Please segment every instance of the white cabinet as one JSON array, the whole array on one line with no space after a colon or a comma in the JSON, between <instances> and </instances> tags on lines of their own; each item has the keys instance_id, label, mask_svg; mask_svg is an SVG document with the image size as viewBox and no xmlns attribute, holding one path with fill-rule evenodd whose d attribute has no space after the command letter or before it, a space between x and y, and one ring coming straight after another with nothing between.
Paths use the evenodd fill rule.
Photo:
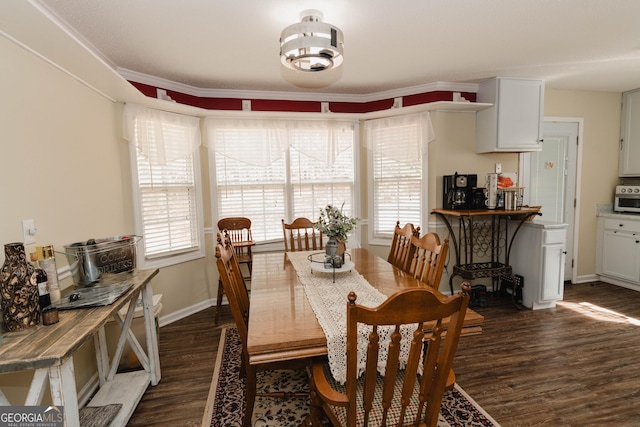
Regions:
<instances>
[{"instance_id":1,"label":"white cabinet","mask_svg":"<svg viewBox=\"0 0 640 427\"><path fill-rule=\"evenodd\" d=\"M621 136L620 142L619 163L619 177L632 176L640 176L640 89L623 93L622 103Z\"/></svg>"},{"instance_id":2,"label":"white cabinet","mask_svg":"<svg viewBox=\"0 0 640 427\"><path fill-rule=\"evenodd\" d=\"M512 248L510 264L513 268L513 273L523 276L523 305L528 308L539 309L555 307L557 301L563 299L566 232L567 225L541 221L535 221L524 224L518 233Z\"/></svg>"},{"instance_id":3,"label":"white cabinet","mask_svg":"<svg viewBox=\"0 0 640 427\"><path fill-rule=\"evenodd\" d=\"M598 217L598 230L597 253L596 271L603 281L611 282L611 279L624 281L634 285L640 285L640 220L629 220L624 218L606 217Z\"/></svg>"},{"instance_id":4,"label":"white cabinet","mask_svg":"<svg viewBox=\"0 0 640 427\"><path fill-rule=\"evenodd\" d=\"M544 80L497 77L480 84L477 96L477 102L494 104L492 107L476 112L476 153L499 152L517 152L540 151L542 139L544 95Z\"/></svg>"}]
</instances>

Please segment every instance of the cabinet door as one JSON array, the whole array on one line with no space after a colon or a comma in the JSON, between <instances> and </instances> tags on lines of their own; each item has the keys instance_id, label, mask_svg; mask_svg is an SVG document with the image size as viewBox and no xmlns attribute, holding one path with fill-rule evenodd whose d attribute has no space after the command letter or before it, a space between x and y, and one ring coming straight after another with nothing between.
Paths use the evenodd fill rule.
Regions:
<instances>
[{"instance_id":1,"label":"cabinet door","mask_svg":"<svg viewBox=\"0 0 640 427\"><path fill-rule=\"evenodd\" d=\"M621 126L621 134L619 164L619 176L636 176L640 175L640 90L634 91L623 93L623 104Z\"/></svg>"},{"instance_id":2,"label":"cabinet door","mask_svg":"<svg viewBox=\"0 0 640 427\"><path fill-rule=\"evenodd\" d=\"M565 253L563 244L552 244L548 245L544 245L542 249L542 281L540 301L549 301L562 300L564 287L564 261Z\"/></svg>"},{"instance_id":3,"label":"cabinet door","mask_svg":"<svg viewBox=\"0 0 640 427\"><path fill-rule=\"evenodd\" d=\"M499 85L497 103L499 108L497 146L502 150L522 151L527 150L540 150L541 146L543 117L543 82L538 80L502 79Z\"/></svg>"},{"instance_id":4,"label":"cabinet door","mask_svg":"<svg viewBox=\"0 0 640 427\"><path fill-rule=\"evenodd\" d=\"M604 230L603 236L602 255L602 274L613 277L637 283L640 283L640 264L638 261L640 254L640 235L637 233L622 232L614 230Z\"/></svg>"},{"instance_id":5,"label":"cabinet door","mask_svg":"<svg viewBox=\"0 0 640 427\"><path fill-rule=\"evenodd\" d=\"M511 152L540 151L541 147L543 116L544 80L539 80L500 77L481 83L477 96L477 102L493 103L495 106L476 112L476 152L480 153L495 152Z\"/></svg>"}]
</instances>

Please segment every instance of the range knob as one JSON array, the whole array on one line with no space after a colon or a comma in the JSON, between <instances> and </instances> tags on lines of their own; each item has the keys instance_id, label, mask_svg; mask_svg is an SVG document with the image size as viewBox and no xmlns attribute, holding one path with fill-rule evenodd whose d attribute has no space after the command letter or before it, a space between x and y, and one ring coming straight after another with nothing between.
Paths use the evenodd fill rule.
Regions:
<instances>
[{"instance_id":1,"label":"range knob","mask_svg":"<svg viewBox=\"0 0 640 427\"><path fill-rule=\"evenodd\" d=\"M634 188L634 193L640 193L640 188Z\"/></svg>"}]
</instances>

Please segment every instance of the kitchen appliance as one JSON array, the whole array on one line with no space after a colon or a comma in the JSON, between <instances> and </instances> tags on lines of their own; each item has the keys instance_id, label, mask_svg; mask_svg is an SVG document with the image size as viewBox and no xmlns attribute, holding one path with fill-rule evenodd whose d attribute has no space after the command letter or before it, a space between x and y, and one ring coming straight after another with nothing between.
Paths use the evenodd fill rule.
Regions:
<instances>
[{"instance_id":1,"label":"kitchen appliance","mask_svg":"<svg viewBox=\"0 0 640 427\"><path fill-rule=\"evenodd\" d=\"M443 176L443 208L450 210L457 210L472 209L473 200L474 200L472 191L477 185L477 175L473 174L458 174L457 172L453 175L447 175Z\"/></svg>"},{"instance_id":2,"label":"kitchen appliance","mask_svg":"<svg viewBox=\"0 0 640 427\"><path fill-rule=\"evenodd\" d=\"M496 209L498 206L498 191L497 187L498 181L498 173L488 173L486 177L486 189L487 193L486 206L489 209Z\"/></svg>"},{"instance_id":3,"label":"kitchen appliance","mask_svg":"<svg viewBox=\"0 0 640 427\"><path fill-rule=\"evenodd\" d=\"M475 209L486 209L486 205L485 202L486 198L485 193L485 188L472 188L471 192L472 196L471 202L470 209L474 210Z\"/></svg>"},{"instance_id":4,"label":"kitchen appliance","mask_svg":"<svg viewBox=\"0 0 640 427\"><path fill-rule=\"evenodd\" d=\"M614 204L614 211L621 212L629 212L640 213L640 183L636 183L632 184L625 184L617 185L615 189Z\"/></svg>"}]
</instances>

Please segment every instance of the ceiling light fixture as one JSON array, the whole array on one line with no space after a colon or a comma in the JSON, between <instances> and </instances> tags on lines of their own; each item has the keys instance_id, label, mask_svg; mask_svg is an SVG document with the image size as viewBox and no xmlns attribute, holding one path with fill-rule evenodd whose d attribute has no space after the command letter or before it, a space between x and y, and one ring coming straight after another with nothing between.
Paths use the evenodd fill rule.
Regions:
<instances>
[{"instance_id":1,"label":"ceiling light fixture","mask_svg":"<svg viewBox=\"0 0 640 427\"><path fill-rule=\"evenodd\" d=\"M343 36L342 31L333 25L322 22L323 17L322 13L316 10L307 10L301 13L301 22L287 27L282 31L280 38L280 54L282 64L291 69L310 72L316 72L338 67L343 61Z\"/></svg>"}]
</instances>

